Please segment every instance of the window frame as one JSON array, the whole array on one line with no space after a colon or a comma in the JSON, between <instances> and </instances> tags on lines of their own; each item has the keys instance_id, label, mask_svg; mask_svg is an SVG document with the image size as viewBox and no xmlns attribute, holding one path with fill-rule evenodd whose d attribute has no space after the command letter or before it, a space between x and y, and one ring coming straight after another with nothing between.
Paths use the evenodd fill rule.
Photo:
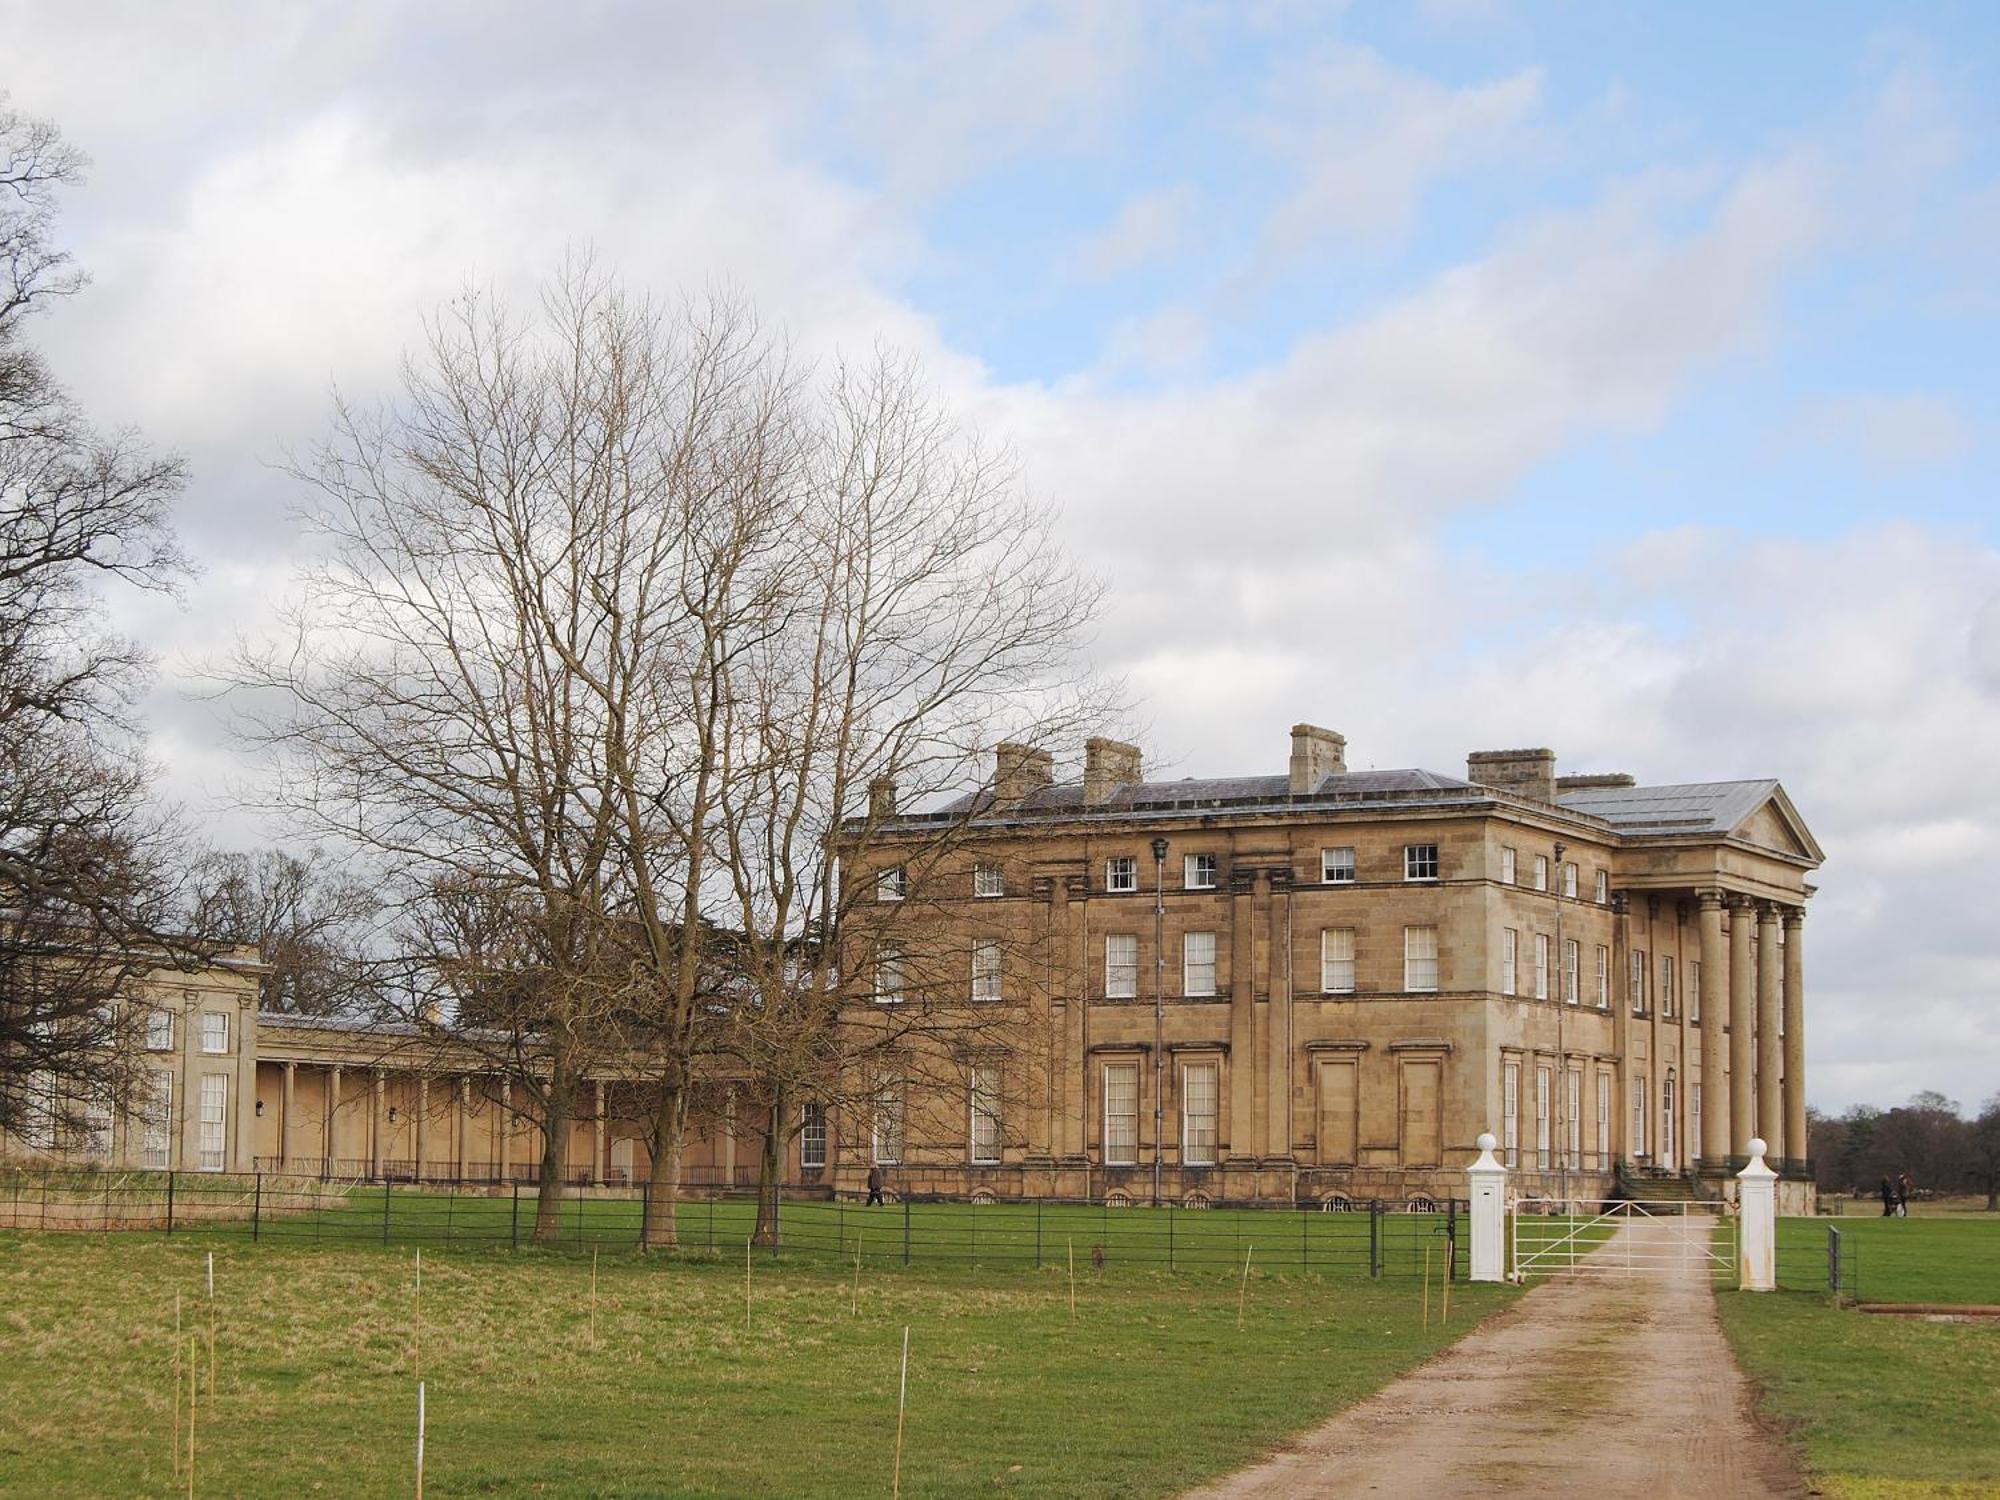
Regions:
<instances>
[{"instance_id":1,"label":"window frame","mask_svg":"<svg viewBox=\"0 0 2000 1500\"><path fill-rule=\"evenodd\" d=\"M1321 994L1353 994L1357 992L1357 936L1354 927L1330 927L1321 929ZM1346 985L1331 982L1334 972L1334 965L1344 964L1346 969ZM1331 947L1340 945L1329 942L1337 935L1344 935L1346 951L1344 956L1329 951Z\"/></svg>"},{"instance_id":2,"label":"window frame","mask_svg":"<svg viewBox=\"0 0 2000 1500\"><path fill-rule=\"evenodd\" d=\"M1105 863L1105 889L1107 893L1136 893L1138 889L1138 861L1136 856L1131 855L1107 856Z\"/></svg>"},{"instance_id":3,"label":"window frame","mask_svg":"<svg viewBox=\"0 0 2000 1500\"><path fill-rule=\"evenodd\" d=\"M1138 937L1136 933L1104 933L1104 999L1136 999L1138 990ZM1129 966L1113 966L1113 943L1129 945L1131 960ZM1126 982L1127 987L1121 990L1114 985L1113 976L1121 970L1129 976Z\"/></svg>"},{"instance_id":4,"label":"window frame","mask_svg":"<svg viewBox=\"0 0 2000 1500\"><path fill-rule=\"evenodd\" d=\"M876 875L875 894L877 902L900 902L906 899L908 891L908 878L906 865L895 865L879 870Z\"/></svg>"},{"instance_id":5,"label":"window frame","mask_svg":"<svg viewBox=\"0 0 2000 1500\"><path fill-rule=\"evenodd\" d=\"M1404 926L1404 956L1403 989L1405 993L1435 994L1440 991L1441 969L1441 956L1437 924L1408 924ZM1413 951L1413 942L1421 944L1418 934L1427 934L1430 952L1426 954ZM1426 985L1414 982L1421 972L1417 965L1429 964L1430 983Z\"/></svg>"},{"instance_id":6,"label":"window frame","mask_svg":"<svg viewBox=\"0 0 2000 1500\"><path fill-rule=\"evenodd\" d=\"M1501 994L1511 997L1518 995L1519 941L1519 930L1509 927L1503 929L1501 960Z\"/></svg>"},{"instance_id":7,"label":"window frame","mask_svg":"<svg viewBox=\"0 0 2000 1500\"><path fill-rule=\"evenodd\" d=\"M1107 1167L1137 1167L1139 1152L1139 1123L1141 1107L1139 1064L1135 1061L1108 1061L1103 1064L1100 1075L1102 1128L1100 1147L1103 1165ZM1113 1153L1114 1120L1124 1121L1127 1117L1123 1110L1113 1114L1113 1073L1127 1075L1119 1081L1122 1088L1129 1078L1131 1107L1129 1114L1129 1154L1115 1157Z\"/></svg>"},{"instance_id":8,"label":"window frame","mask_svg":"<svg viewBox=\"0 0 2000 1500\"><path fill-rule=\"evenodd\" d=\"M829 1140L826 1107L823 1101L808 1101L801 1106L799 1139L800 1165L802 1171L824 1170L828 1163L828 1146ZM817 1140L817 1160L813 1158L810 1147Z\"/></svg>"},{"instance_id":9,"label":"window frame","mask_svg":"<svg viewBox=\"0 0 2000 1500\"><path fill-rule=\"evenodd\" d=\"M1612 1005L1611 954L1611 946L1599 943L1596 947L1597 955L1598 996L1596 1009L1608 1013Z\"/></svg>"},{"instance_id":10,"label":"window frame","mask_svg":"<svg viewBox=\"0 0 2000 1500\"><path fill-rule=\"evenodd\" d=\"M1004 1134L997 1084L988 1087L985 1091L986 1107L983 1114L990 1127L990 1155L981 1156L982 1085L989 1075L998 1071L993 1065L976 1063L971 1066L968 1091L969 1124L968 1147L968 1162L975 1166L1000 1166L1004 1155Z\"/></svg>"},{"instance_id":11,"label":"window frame","mask_svg":"<svg viewBox=\"0 0 2000 1500\"><path fill-rule=\"evenodd\" d=\"M1532 889L1541 893L1550 892L1550 861L1547 855L1536 854L1533 863Z\"/></svg>"},{"instance_id":12,"label":"window frame","mask_svg":"<svg viewBox=\"0 0 2000 1500\"><path fill-rule=\"evenodd\" d=\"M227 1170L228 1146L229 1073L205 1072L201 1076L198 1123L198 1167L200 1171L218 1173Z\"/></svg>"},{"instance_id":13,"label":"window frame","mask_svg":"<svg viewBox=\"0 0 2000 1500\"><path fill-rule=\"evenodd\" d=\"M871 1165L896 1166L902 1164L905 1145L906 1103L905 1086L900 1080L878 1085L871 1101L870 1140ZM894 1128L885 1131L885 1122ZM884 1151L885 1140L889 1148L888 1153Z\"/></svg>"},{"instance_id":14,"label":"window frame","mask_svg":"<svg viewBox=\"0 0 2000 1500\"><path fill-rule=\"evenodd\" d=\"M148 1009L143 1050L155 1053L170 1053L174 1051L177 1028L177 1014L172 1008L165 1006L153 1006ZM158 1039L163 1031L165 1040Z\"/></svg>"},{"instance_id":15,"label":"window frame","mask_svg":"<svg viewBox=\"0 0 2000 1500\"><path fill-rule=\"evenodd\" d=\"M978 899L991 899L1006 895L1004 871L1001 866L989 864L976 864L973 873L973 896Z\"/></svg>"},{"instance_id":16,"label":"window frame","mask_svg":"<svg viewBox=\"0 0 2000 1500\"><path fill-rule=\"evenodd\" d=\"M1595 871L1594 898L1596 904L1603 905L1608 904L1610 899L1609 886L1609 875L1607 870L1600 868Z\"/></svg>"},{"instance_id":17,"label":"window frame","mask_svg":"<svg viewBox=\"0 0 2000 1500\"><path fill-rule=\"evenodd\" d=\"M199 1013L199 1053L204 1056L225 1056L230 1054L230 1016L226 1011L204 1010ZM211 1045L211 1033L220 1034L220 1045Z\"/></svg>"},{"instance_id":18,"label":"window frame","mask_svg":"<svg viewBox=\"0 0 2000 1500\"><path fill-rule=\"evenodd\" d=\"M1181 1164L1185 1166L1210 1167L1216 1165L1218 1157L1220 1104L1220 1063L1210 1059L1183 1061L1182 1078ZM1193 1078L1198 1071L1206 1076L1206 1085L1209 1089L1206 1140L1199 1148L1206 1155L1197 1155Z\"/></svg>"},{"instance_id":19,"label":"window frame","mask_svg":"<svg viewBox=\"0 0 2000 1500\"><path fill-rule=\"evenodd\" d=\"M1001 943L997 937L974 938L971 948L970 1000L978 1004L999 1003L1003 998L1003 959Z\"/></svg>"},{"instance_id":20,"label":"window frame","mask_svg":"<svg viewBox=\"0 0 2000 1500\"><path fill-rule=\"evenodd\" d=\"M1517 1169L1519 1162L1519 1149L1520 1061L1511 1059L1503 1062L1503 1138L1504 1164L1510 1169Z\"/></svg>"},{"instance_id":21,"label":"window frame","mask_svg":"<svg viewBox=\"0 0 2000 1500\"><path fill-rule=\"evenodd\" d=\"M901 944L883 943L877 946L874 963L873 1001L878 1005L900 1005L907 999L908 977L905 967L907 955ZM893 987L884 982L892 977L894 981Z\"/></svg>"},{"instance_id":22,"label":"window frame","mask_svg":"<svg viewBox=\"0 0 2000 1500\"><path fill-rule=\"evenodd\" d=\"M1510 886L1518 885L1518 851L1513 847L1504 845L1501 849L1501 882Z\"/></svg>"},{"instance_id":23,"label":"window frame","mask_svg":"<svg viewBox=\"0 0 2000 1500\"><path fill-rule=\"evenodd\" d=\"M1219 884L1220 856L1212 852L1198 852L1183 855L1183 888L1189 890L1216 890ZM1206 879L1199 878L1205 872Z\"/></svg>"},{"instance_id":24,"label":"window frame","mask_svg":"<svg viewBox=\"0 0 2000 1500\"><path fill-rule=\"evenodd\" d=\"M1404 846L1404 879L1406 883L1432 883L1441 879L1441 869L1440 846L1435 843Z\"/></svg>"},{"instance_id":25,"label":"window frame","mask_svg":"<svg viewBox=\"0 0 2000 1500\"><path fill-rule=\"evenodd\" d=\"M1542 1001L1549 1000L1552 960L1552 943L1550 934L1538 932L1534 934L1534 999Z\"/></svg>"},{"instance_id":26,"label":"window frame","mask_svg":"<svg viewBox=\"0 0 2000 1500\"><path fill-rule=\"evenodd\" d=\"M1562 895L1568 899L1577 899L1579 890L1579 867L1575 862L1565 861L1562 868Z\"/></svg>"},{"instance_id":27,"label":"window frame","mask_svg":"<svg viewBox=\"0 0 2000 1500\"><path fill-rule=\"evenodd\" d=\"M1536 1070L1536 1152L1537 1170L1547 1172L1552 1166L1552 1143L1553 1068L1546 1064L1538 1064Z\"/></svg>"},{"instance_id":28,"label":"window frame","mask_svg":"<svg viewBox=\"0 0 2000 1500\"><path fill-rule=\"evenodd\" d=\"M1633 1015L1644 1015L1648 1014L1646 1006L1648 978L1648 958L1645 950L1635 948L1630 950L1628 965L1628 997Z\"/></svg>"},{"instance_id":29,"label":"window frame","mask_svg":"<svg viewBox=\"0 0 2000 1500\"><path fill-rule=\"evenodd\" d=\"M1218 935L1210 929L1183 932L1183 959L1182 996L1188 998L1210 998L1217 995L1218 970L1216 952ZM1207 957L1205 961L1195 958L1196 940L1206 939ZM1200 973L1206 969L1206 988L1200 986Z\"/></svg>"},{"instance_id":30,"label":"window frame","mask_svg":"<svg viewBox=\"0 0 2000 1500\"><path fill-rule=\"evenodd\" d=\"M1357 878L1357 867L1354 846L1321 846L1321 884L1353 884ZM1343 863L1339 856L1345 856Z\"/></svg>"},{"instance_id":31,"label":"window frame","mask_svg":"<svg viewBox=\"0 0 2000 1500\"><path fill-rule=\"evenodd\" d=\"M1580 940L1573 938L1565 938L1559 958L1561 975L1560 982L1563 1003L1573 1006L1580 1006Z\"/></svg>"}]
</instances>

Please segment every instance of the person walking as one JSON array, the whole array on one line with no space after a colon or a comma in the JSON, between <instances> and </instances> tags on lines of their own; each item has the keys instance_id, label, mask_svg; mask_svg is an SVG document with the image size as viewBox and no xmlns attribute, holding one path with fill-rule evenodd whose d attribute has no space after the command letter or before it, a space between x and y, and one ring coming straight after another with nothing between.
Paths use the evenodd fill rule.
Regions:
<instances>
[{"instance_id":1,"label":"person walking","mask_svg":"<svg viewBox=\"0 0 2000 1500\"><path fill-rule=\"evenodd\" d=\"M1884 1217L1893 1217L1896 1213L1896 1190L1889 1177L1885 1175L1880 1180L1880 1195L1883 1207L1882 1213ZM873 1178L871 1173L871 1186Z\"/></svg>"},{"instance_id":2,"label":"person walking","mask_svg":"<svg viewBox=\"0 0 2000 1500\"><path fill-rule=\"evenodd\" d=\"M1898 1174L1896 1186L1897 1209L1899 1217L1908 1218L1909 1201L1913 1188L1911 1181L1907 1174Z\"/></svg>"},{"instance_id":3,"label":"person walking","mask_svg":"<svg viewBox=\"0 0 2000 1500\"><path fill-rule=\"evenodd\" d=\"M884 1204L883 1187L883 1174L879 1165L871 1165L867 1178L867 1206L877 1206ZM1884 1188L1886 1193L1888 1186L1885 1178Z\"/></svg>"}]
</instances>

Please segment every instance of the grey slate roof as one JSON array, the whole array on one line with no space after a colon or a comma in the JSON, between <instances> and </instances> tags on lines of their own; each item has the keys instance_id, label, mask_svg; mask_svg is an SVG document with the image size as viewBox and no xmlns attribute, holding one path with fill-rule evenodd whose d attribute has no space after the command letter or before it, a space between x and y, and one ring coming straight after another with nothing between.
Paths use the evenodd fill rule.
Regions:
<instances>
[{"instance_id":1,"label":"grey slate roof","mask_svg":"<svg viewBox=\"0 0 2000 1500\"><path fill-rule=\"evenodd\" d=\"M1779 788L1774 778L1692 784L1584 789L1559 795L1558 802L1565 808L1599 817L1626 833L1727 833L1764 804Z\"/></svg>"},{"instance_id":2,"label":"grey slate roof","mask_svg":"<svg viewBox=\"0 0 2000 1500\"><path fill-rule=\"evenodd\" d=\"M1035 792L1007 813L1011 816L1076 812L1115 813L1142 808L1227 804L1238 808L1259 804L1285 804L1291 797L1287 774L1217 778L1190 778L1122 784L1104 802L1086 807L1081 783L1057 784ZM1324 777L1309 795L1358 800L1380 795L1427 792L1472 793L1483 790L1463 780L1419 769L1334 773ZM991 799L990 787L963 795L938 810L934 817L960 817L981 807Z\"/></svg>"}]
</instances>

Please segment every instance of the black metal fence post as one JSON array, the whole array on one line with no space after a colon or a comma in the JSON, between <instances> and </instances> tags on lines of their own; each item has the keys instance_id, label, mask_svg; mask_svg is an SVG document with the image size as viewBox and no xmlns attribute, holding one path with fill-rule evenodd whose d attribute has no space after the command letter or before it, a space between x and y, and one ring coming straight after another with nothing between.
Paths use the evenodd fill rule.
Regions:
<instances>
[{"instance_id":1,"label":"black metal fence post","mask_svg":"<svg viewBox=\"0 0 2000 1500\"><path fill-rule=\"evenodd\" d=\"M647 1228L650 1218L651 1181L650 1177L642 1184L641 1203L641 1211L636 1244L642 1249L646 1247Z\"/></svg>"},{"instance_id":2,"label":"black metal fence post","mask_svg":"<svg viewBox=\"0 0 2000 1500\"><path fill-rule=\"evenodd\" d=\"M262 1176L261 1171L255 1173L254 1186L253 1211L253 1241L259 1240L261 1236L261 1198Z\"/></svg>"},{"instance_id":3,"label":"black metal fence post","mask_svg":"<svg viewBox=\"0 0 2000 1500\"><path fill-rule=\"evenodd\" d=\"M1841 1271L1842 1237L1840 1231L1830 1225L1828 1229L1827 1259L1828 1292L1837 1300L1841 1293L1842 1282Z\"/></svg>"},{"instance_id":4,"label":"black metal fence post","mask_svg":"<svg viewBox=\"0 0 2000 1500\"><path fill-rule=\"evenodd\" d=\"M383 1208L382 1241L385 1246L390 1243L391 1211L390 1183L385 1173L384 1187Z\"/></svg>"},{"instance_id":5,"label":"black metal fence post","mask_svg":"<svg viewBox=\"0 0 2000 1500\"><path fill-rule=\"evenodd\" d=\"M903 1196L903 1262L906 1267L911 1263L911 1230L910 1197L906 1192Z\"/></svg>"},{"instance_id":6,"label":"black metal fence post","mask_svg":"<svg viewBox=\"0 0 2000 1500\"><path fill-rule=\"evenodd\" d=\"M1370 1200L1370 1264L1369 1273L1372 1278L1380 1278L1383 1267L1382 1242L1382 1207L1379 1200Z\"/></svg>"},{"instance_id":7,"label":"black metal fence post","mask_svg":"<svg viewBox=\"0 0 2000 1500\"><path fill-rule=\"evenodd\" d=\"M165 1233L170 1236L174 1230L176 1173L170 1170L167 1175L166 1206L166 1218Z\"/></svg>"},{"instance_id":8,"label":"black metal fence post","mask_svg":"<svg viewBox=\"0 0 2000 1500\"><path fill-rule=\"evenodd\" d=\"M519 1241L518 1232L519 1206L519 1178L514 1178L511 1183L512 1197L510 1221L510 1248L518 1250Z\"/></svg>"},{"instance_id":9,"label":"black metal fence post","mask_svg":"<svg viewBox=\"0 0 2000 1500\"><path fill-rule=\"evenodd\" d=\"M1447 1240L1447 1280L1456 1280L1457 1214L1457 1199L1448 1197L1446 1206L1447 1212L1446 1234Z\"/></svg>"}]
</instances>

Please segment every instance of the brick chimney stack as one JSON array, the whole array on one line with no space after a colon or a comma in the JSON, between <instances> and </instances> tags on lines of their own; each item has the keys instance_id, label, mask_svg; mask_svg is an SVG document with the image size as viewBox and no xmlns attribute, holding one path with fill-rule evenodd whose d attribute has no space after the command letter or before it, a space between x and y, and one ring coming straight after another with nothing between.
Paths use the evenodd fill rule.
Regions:
<instances>
[{"instance_id":1,"label":"brick chimney stack","mask_svg":"<svg viewBox=\"0 0 2000 1500\"><path fill-rule=\"evenodd\" d=\"M1092 737L1086 741L1083 799L1086 806L1102 805L1110 799L1119 786L1143 780L1142 753L1139 747L1101 737Z\"/></svg>"},{"instance_id":2,"label":"brick chimney stack","mask_svg":"<svg viewBox=\"0 0 2000 1500\"><path fill-rule=\"evenodd\" d=\"M1293 796L1311 793L1327 775L1345 773L1345 738L1340 733L1301 722L1292 727L1289 769L1289 791Z\"/></svg>"},{"instance_id":3,"label":"brick chimney stack","mask_svg":"<svg viewBox=\"0 0 2000 1500\"><path fill-rule=\"evenodd\" d=\"M897 785L893 779L884 776L872 779L868 785L868 797L869 815L872 820L879 822L894 819L898 810L898 800Z\"/></svg>"},{"instance_id":4,"label":"brick chimney stack","mask_svg":"<svg viewBox=\"0 0 2000 1500\"><path fill-rule=\"evenodd\" d=\"M1477 784L1513 793L1545 803L1554 803L1556 797L1555 752L1547 747L1473 752L1467 756L1467 779Z\"/></svg>"},{"instance_id":5,"label":"brick chimney stack","mask_svg":"<svg viewBox=\"0 0 2000 1500\"><path fill-rule=\"evenodd\" d=\"M995 805L1001 808L1017 807L1034 793L1053 784L1054 757L1050 752L1015 742L1001 742L995 749L996 765L993 789Z\"/></svg>"}]
</instances>

